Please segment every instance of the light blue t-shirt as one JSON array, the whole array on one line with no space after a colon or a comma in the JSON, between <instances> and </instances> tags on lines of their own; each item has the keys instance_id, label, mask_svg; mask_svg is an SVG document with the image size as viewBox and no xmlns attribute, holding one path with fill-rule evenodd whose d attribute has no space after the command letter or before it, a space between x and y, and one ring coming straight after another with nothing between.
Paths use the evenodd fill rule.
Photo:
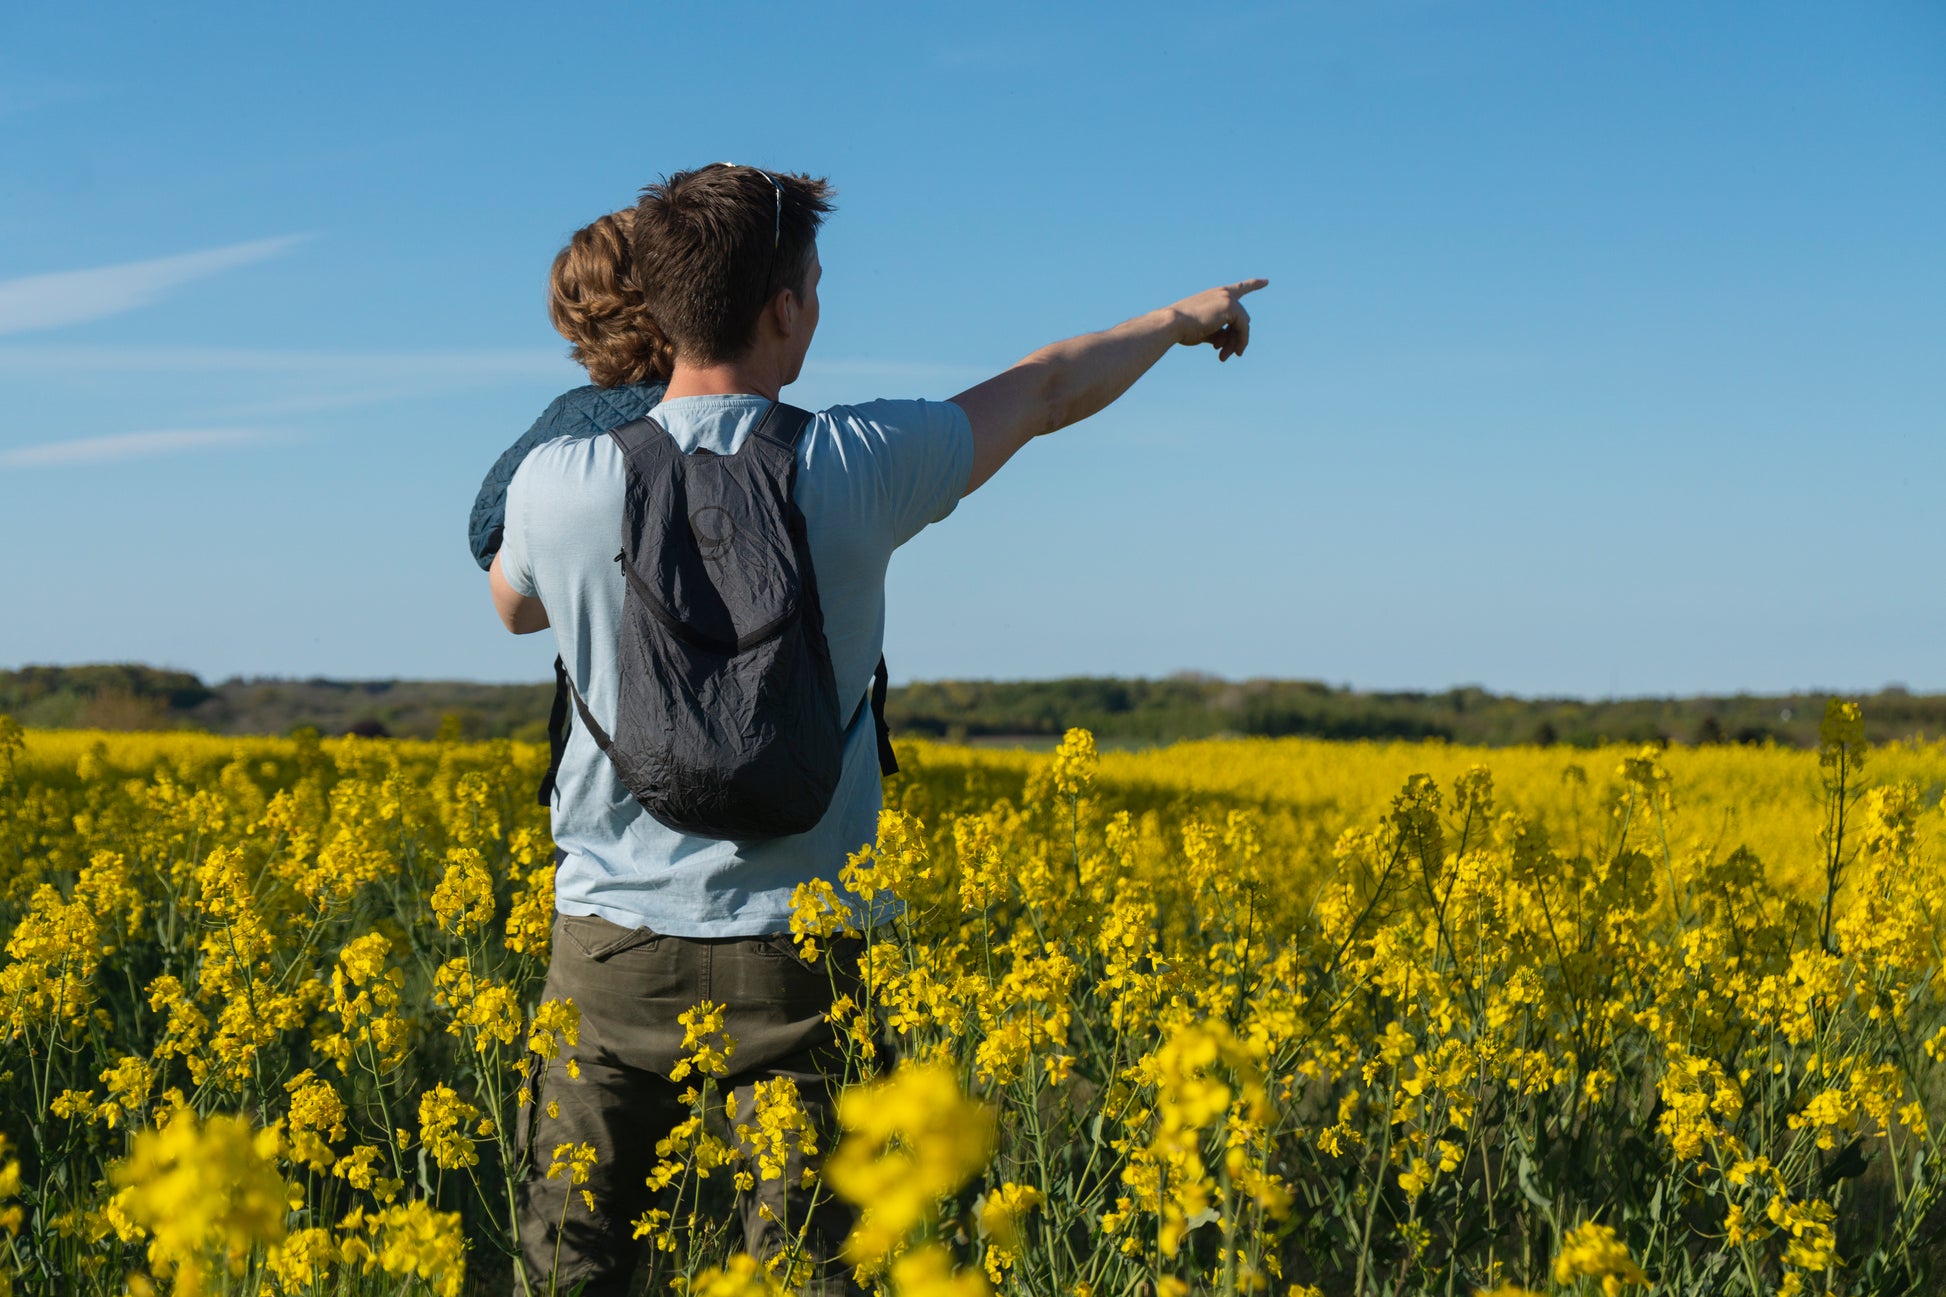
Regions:
<instances>
[{"instance_id":1,"label":"light blue t-shirt","mask_svg":"<svg viewBox=\"0 0 1946 1297\"><path fill-rule=\"evenodd\" d=\"M658 822L637 803L583 725L573 721L552 797L552 837L566 854L555 876L557 909L685 937L747 936L787 930L792 890L815 876L835 881L847 855L874 839L882 795L872 712L858 708L846 736L841 778L829 809L817 826L803 834L747 843L685 835ZM883 648L885 574L893 550L954 509L969 479L973 454L971 428L961 408L949 402L881 401L818 412L799 440L794 498L804 516L838 695L847 716L868 693ZM596 720L612 731L617 704L619 631L626 576L615 558L621 542L625 463L612 437L560 438L534 448L510 482L500 560L507 583L545 606L561 658ZM652 413L683 450L733 454L770 407L761 395L690 396L665 402Z\"/></svg>"}]
</instances>

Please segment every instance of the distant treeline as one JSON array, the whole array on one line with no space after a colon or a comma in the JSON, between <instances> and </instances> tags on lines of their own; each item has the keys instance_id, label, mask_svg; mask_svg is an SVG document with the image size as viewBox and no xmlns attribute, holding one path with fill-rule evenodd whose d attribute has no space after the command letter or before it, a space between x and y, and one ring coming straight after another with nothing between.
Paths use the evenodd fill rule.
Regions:
<instances>
[{"instance_id":1,"label":"distant treeline","mask_svg":"<svg viewBox=\"0 0 1946 1297\"><path fill-rule=\"evenodd\" d=\"M194 675L138 665L119 664L66 667L34 667L0 672L0 711L33 728L157 729L186 728L225 734L284 734L307 726L327 735L357 733L375 736L545 739L552 685L491 685L463 682L233 679L209 686Z\"/></svg>"},{"instance_id":2,"label":"distant treeline","mask_svg":"<svg viewBox=\"0 0 1946 1297\"><path fill-rule=\"evenodd\" d=\"M1336 739L1437 739L1483 747L1523 744L1591 746L1607 742L1704 744L1773 742L1798 746L1814 745L1828 693L1607 700L1523 699L1468 686L1437 692L1369 692L1306 681L1276 680L1226 681L1196 675L1158 679L1079 678L1047 681L917 683L892 691L887 712L895 731L958 739L1057 736L1070 726L1085 726L1105 740L1140 744L1219 735L1306 736ZM1946 695L1917 695L1894 687L1860 699L1873 740L1946 734Z\"/></svg>"},{"instance_id":3,"label":"distant treeline","mask_svg":"<svg viewBox=\"0 0 1946 1297\"><path fill-rule=\"evenodd\" d=\"M891 689L887 712L894 731L959 741L1041 743L1081 725L1109 744L1142 745L1227 734L1355 739L1440 739L1472 745L1555 744L1586 746L1609 742L1814 744L1827 693L1595 701L1514 698L1467 686L1440 692L1369 692L1292 680L1231 681L1185 674L1161 680L1083 677L1048 681L919 683ZM234 679L209 686L194 675L130 664L0 670L0 710L32 728L191 729L230 734L283 734L307 726L322 733L425 738L545 738L551 685L488 685L461 682ZM1873 740L1946 735L1946 695L1919 695L1894 687L1860 699Z\"/></svg>"}]
</instances>

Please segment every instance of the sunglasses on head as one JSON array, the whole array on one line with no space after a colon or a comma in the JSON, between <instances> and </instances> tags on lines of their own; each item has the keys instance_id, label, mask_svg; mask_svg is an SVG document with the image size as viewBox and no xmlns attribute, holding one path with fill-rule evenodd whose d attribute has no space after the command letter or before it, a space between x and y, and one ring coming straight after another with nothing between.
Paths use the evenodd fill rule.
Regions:
<instances>
[{"instance_id":1,"label":"sunglasses on head","mask_svg":"<svg viewBox=\"0 0 1946 1297\"><path fill-rule=\"evenodd\" d=\"M772 185L774 197L773 248L766 274L764 299L768 301L770 294L770 286L781 241L781 209L784 194L781 184L768 172L756 167L748 167L763 177ZM725 161L713 165L738 169L741 164Z\"/></svg>"}]
</instances>

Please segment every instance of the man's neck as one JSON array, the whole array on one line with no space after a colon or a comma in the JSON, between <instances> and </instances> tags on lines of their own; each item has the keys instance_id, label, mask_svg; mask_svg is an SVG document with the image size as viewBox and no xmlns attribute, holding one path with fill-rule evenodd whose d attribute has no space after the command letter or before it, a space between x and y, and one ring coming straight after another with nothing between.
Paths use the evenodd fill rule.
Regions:
<instances>
[{"instance_id":1,"label":"man's neck","mask_svg":"<svg viewBox=\"0 0 1946 1297\"><path fill-rule=\"evenodd\" d=\"M748 394L762 396L777 401L783 384L773 367L760 362L754 357L711 365L692 365L677 359L664 398L668 400L687 396Z\"/></svg>"}]
</instances>

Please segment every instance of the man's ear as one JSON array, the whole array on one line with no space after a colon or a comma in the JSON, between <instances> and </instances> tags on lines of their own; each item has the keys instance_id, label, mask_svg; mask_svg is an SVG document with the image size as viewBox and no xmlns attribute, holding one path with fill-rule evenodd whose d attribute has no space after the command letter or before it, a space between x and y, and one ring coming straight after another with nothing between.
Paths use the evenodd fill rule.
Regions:
<instances>
[{"instance_id":1,"label":"man's ear","mask_svg":"<svg viewBox=\"0 0 1946 1297\"><path fill-rule=\"evenodd\" d=\"M801 311L801 305L792 289L784 288L772 298L769 307L772 318L780 336L787 339L793 336Z\"/></svg>"}]
</instances>

